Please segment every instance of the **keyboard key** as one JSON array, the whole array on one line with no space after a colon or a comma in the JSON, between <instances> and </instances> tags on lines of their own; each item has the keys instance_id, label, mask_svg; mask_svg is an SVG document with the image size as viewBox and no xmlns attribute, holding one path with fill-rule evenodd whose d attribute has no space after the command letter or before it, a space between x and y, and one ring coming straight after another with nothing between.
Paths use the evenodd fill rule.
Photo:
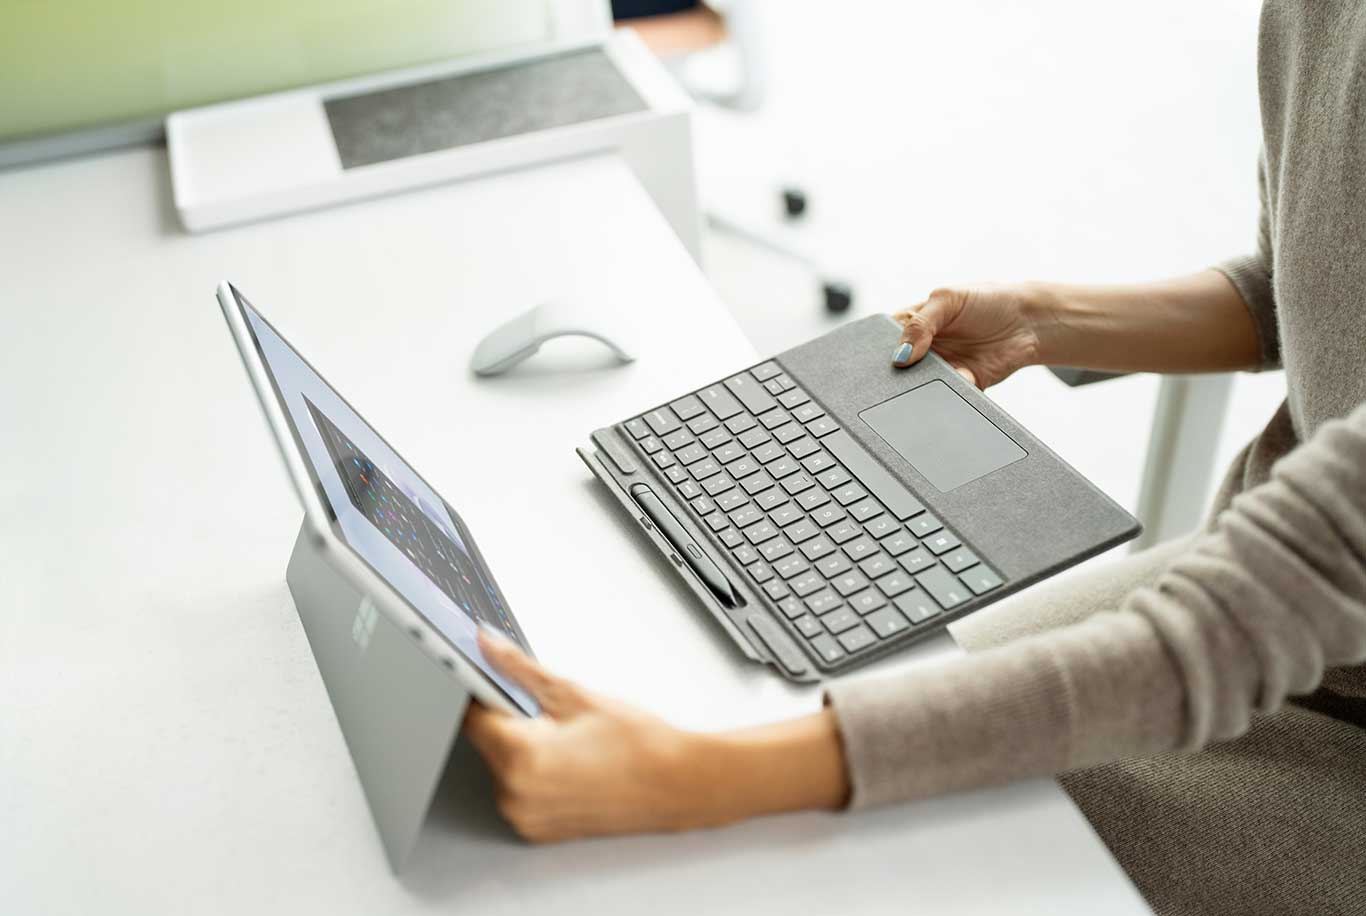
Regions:
<instances>
[{"instance_id":1,"label":"keyboard key","mask_svg":"<svg viewBox=\"0 0 1366 916\"><path fill-rule=\"evenodd\" d=\"M752 525L742 530L747 539L756 546L770 539L778 536L778 529L769 522L765 520Z\"/></svg>"},{"instance_id":2,"label":"keyboard key","mask_svg":"<svg viewBox=\"0 0 1366 916\"><path fill-rule=\"evenodd\" d=\"M703 496L692 502L692 509L700 516L705 516L710 514L717 509L716 505L709 497Z\"/></svg>"},{"instance_id":3,"label":"keyboard key","mask_svg":"<svg viewBox=\"0 0 1366 916\"><path fill-rule=\"evenodd\" d=\"M832 663L844 657L845 653L831 636L823 634L811 640L811 646L825 662Z\"/></svg>"},{"instance_id":4,"label":"keyboard key","mask_svg":"<svg viewBox=\"0 0 1366 916\"><path fill-rule=\"evenodd\" d=\"M676 464L665 471L667 477L672 483L680 485L689 480L686 470Z\"/></svg>"},{"instance_id":5,"label":"keyboard key","mask_svg":"<svg viewBox=\"0 0 1366 916\"><path fill-rule=\"evenodd\" d=\"M794 596L789 595L777 602L779 608L787 618L794 619L806 615L806 607Z\"/></svg>"},{"instance_id":6,"label":"keyboard key","mask_svg":"<svg viewBox=\"0 0 1366 916\"><path fill-rule=\"evenodd\" d=\"M791 475L782 480L781 485L789 494L794 496L807 490L815 486L815 481L803 472Z\"/></svg>"},{"instance_id":7,"label":"keyboard key","mask_svg":"<svg viewBox=\"0 0 1366 916\"><path fill-rule=\"evenodd\" d=\"M789 422L784 426L779 427L772 431L775 438L780 442L784 444L792 443L796 440L804 438L802 430L797 424ZM793 454L796 454L796 450L792 448Z\"/></svg>"},{"instance_id":8,"label":"keyboard key","mask_svg":"<svg viewBox=\"0 0 1366 916\"><path fill-rule=\"evenodd\" d=\"M767 361L751 370L751 373L757 381L764 382L781 374L782 370L774 361Z\"/></svg>"},{"instance_id":9,"label":"keyboard key","mask_svg":"<svg viewBox=\"0 0 1366 916\"><path fill-rule=\"evenodd\" d=\"M793 554L793 547L784 539L780 537L768 541L761 546L760 551L764 558L771 563Z\"/></svg>"},{"instance_id":10,"label":"keyboard key","mask_svg":"<svg viewBox=\"0 0 1366 916\"><path fill-rule=\"evenodd\" d=\"M960 575L959 578L971 589L974 594L979 595L991 590L1002 584L1002 579L985 565L979 565L969 571Z\"/></svg>"},{"instance_id":11,"label":"keyboard key","mask_svg":"<svg viewBox=\"0 0 1366 916\"><path fill-rule=\"evenodd\" d=\"M743 544L743 538L738 531L733 528L727 528L717 533L720 540L728 547L733 548Z\"/></svg>"},{"instance_id":12,"label":"keyboard key","mask_svg":"<svg viewBox=\"0 0 1366 916\"><path fill-rule=\"evenodd\" d=\"M784 527L793 523L801 520L805 517L803 512L795 506L787 505L774 510L770 515L770 519L780 527Z\"/></svg>"},{"instance_id":13,"label":"keyboard key","mask_svg":"<svg viewBox=\"0 0 1366 916\"><path fill-rule=\"evenodd\" d=\"M795 389L797 384L787 375L781 375L773 380L778 383L779 391L784 392Z\"/></svg>"},{"instance_id":14,"label":"keyboard key","mask_svg":"<svg viewBox=\"0 0 1366 916\"><path fill-rule=\"evenodd\" d=\"M747 456L733 462L727 469L735 479L741 479L759 471L760 467L759 463L752 458Z\"/></svg>"},{"instance_id":15,"label":"keyboard key","mask_svg":"<svg viewBox=\"0 0 1366 916\"><path fill-rule=\"evenodd\" d=\"M841 596L847 597L868 587L868 581L860 572L851 571L832 579L831 584Z\"/></svg>"},{"instance_id":16,"label":"keyboard key","mask_svg":"<svg viewBox=\"0 0 1366 916\"><path fill-rule=\"evenodd\" d=\"M908 523L908 528L916 535L923 538L943 528L942 523L933 515L926 513L913 521Z\"/></svg>"},{"instance_id":17,"label":"keyboard key","mask_svg":"<svg viewBox=\"0 0 1366 916\"><path fill-rule=\"evenodd\" d=\"M681 427L681 422L669 407L660 407L645 415L646 422L656 436L664 436Z\"/></svg>"},{"instance_id":18,"label":"keyboard key","mask_svg":"<svg viewBox=\"0 0 1366 916\"><path fill-rule=\"evenodd\" d=\"M714 417L709 414L703 414L687 422L688 429L695 435L701 435L718 427L719 423Z\"/></svg>"},{"instance_id":19,"label":"keyboard key","mask_svg":"<svg viewBox=\"0 0 1366 916\"><path fill-rule=\"evenodd\" d=\"M961 547L941 557L942 562L953 572L959 573L968 568L975 565L979 562L977 556L965 547Z\"/></svg>"},{"instance_id":20,"label":"keyboard key","mask_svg":"<svg viewBox=\"0 0 1366 916\"><path fill-rule=\"evenodd\" d=\"M727 464L747 455L746 451L737 443L731 442L719 448L713 453L713 457L722 464Z\"/></svg>"},{"instance_id":21,"label":"keyboard key","mask_svg":"<svg viewBox=\"0 0 1366 916\"><path fill-rule=\"evenodd\" d=\"M782 382L782 376L763 383L764 388L772 395L776 397L781 394L787 389Z\"/></svg>"},{"instance_id":22,"label":"keyboard key","mask_svg":"<svg viewBox=\"0 0 1366 916\"><path fill-rule=\"evenodd\" d=\"M744 408L754 415L760 415L774 407L776 403L771 395L751 375L741 374L726 380L724 386L743 404Z\"/></svg>"},{"instance_id":23,"label":"keyboard key","mask_svg":"<svg viewBox=\"0 0 1366 916\"><path fill-rule=\"evenodd\" d=\"M941 566L936 566L919 574L915 578L924 590L928 592L941 607L948 610L966 601L970 595L970 590L954 576Z\"/></svg>"},{"instance_id":24,"label":"keyboard key","mask_svg":"<svg viewBox=\"0 0 1366 916\"><path fill-rule=\"evenodd\" d=\"M711 530L715 532L720 531L728 526L728 521L723 513L718 511L708 516L704 519Z\"/></svg>"},{"instance_id":25,"label":"keyboard key","mask_svg":"<svg viewBox=\"0 0 1366 916\"><path fill-rule=\"evenodd\" d=\"M664 437L663 444L671 450L676 450L690 443L694 440L694 435L685 428L681 428Z\"/></svg>"},{"instance_id":26,"label":"keyboard key","mask_svg":"<svg viewBox=\"0 0 1366 916\"><path fill-rule=\"evenodd\" d=\"M690 463L689 472L696 480L701 481L709 477L721 472L721 465L713 459L709 457L694 463Z\"/></svg>"},{"instance_id":27,"label":"keyboard key","mask_svg":"<svg viewBox=\"0 0 1366 916\"><path fill-rule=\"evenodd\" d=\"M788 451L794 456L801 459L806 457L814 452L819 450L819 446L813 439L805 436L788 444Z\"/></svg>"},{"instance_id":28,"label":"keyboard key","mask_svg":"<svg viewBox=\"0 0 1366 916\"><path fill-rule=\"evenodd\" d=\"M817 488L813 488L801 494L795 500L800 506L808 511L812 511L830 502L830 497L824 490Z\"/></svg>"},{"instance_id":29,"label":"keyboard key","mask_svg":"<svg viewBox=\"0 0 1366 916\"><path fill-rule=\"evenodd\" d=\"M817 619L808 613L794 620L794 624L800 633L809 638L823 633L824 631Z\"/></svg>"},{"instance_id":30,"label":"keyboard key","mask_svg":"<svg viewBox=\"0 0 1366 916\"><path fill-rule=\"evenodd\" d=\"M836 467L834 460L829 454L823 451L819 451L802 460L802 464L808 472L819 476L823 471Z\"/></svg>"},{"instance_id":31,"label":"keyboard key","mask_svg":"<svg viewBox=\"0 0 1366 916\"><path fill-rule=\"evenodd\" d=\"M746 567L747 571L750 575L757 583L762 584L773 578L774 575L771 568L767 564L760 561L753 563Z\"/></svg>"},{"instance_id":32,"label":"keyboard key","mask_svg":"<svg viewBox=\"0 0 1366 916\"><path fill-rule=\"evenodd\" d=\"M716 500L717 506L723 511L729 512L748 502L748 497L740 490L736 489L727 492L717 497Z\"/></svg>"},{"instance_id":33,"label":"keyboard key","mask_svg":"<svg viewBox=\"0 0 1366 916\"><path fill-rule=\"evenodd\" d=\"M766 511L770 510L787 502L789 498L787 494L779 488L775 487L760 493L754 497L755 503Z\"/></svg>"},{"instance_id":34,"label":"keyboard key","mask_svg":"<svg viewBox=\"0 0 1366 916\"><path fill-rule=\"evenodd\" d=\"M864 618L866 623L880 638L887 639L910 628L906 618L890 607L885 607L870 614Z\"/></svg>"},{"instance_id":35,"label":"keyboard key","mask_svg":"<svg viewBox=\"0 0 1366 916\"><path fill-rule=\"evenodd\" d=\"M829 539L823 536L818 537L808 541L801 546L801 551L808 560L815 561L835 551L836 547Z\"/></svg>"},{"instance_id":36,"label":"keyboard key","mask_svg":"<svg viewBox=\"0 0 1366 916\"><path fill-rule=\"evenodd\" d=\"M878 548L878 544L864 534L860 537L844 545L843 550L850 559L856 562L876 552Z\"/></svg>"},{"instance_id":37,"label":"keyboard key","mask_svg":"<svg viewBox=\"0 0 1366 916\"><path fill-rule=\"evenodd\" d=\"M940 612L939 608L922 589L915 589L894 599L893 603L899 611L903 614L914 624L920 623L936 615Z\"/></svg>"},{"instance_id":38,"label":"keyboard key","mask_svg":"<svg viewBox=\"0 0 1366 916\"><path fill-rule=\"evenodd\" d=\"M779 403L784 407L790 409L803 405L809 401L809 396L800 389L794 388L785 392L778 397Z\"/></svg>"},{"instance_id":39,"label":"keyboard key","mask_svg":"<svg viewBox=\"0 0 1366 916\"><path fill-rule=\"evenodd\" d=\"M881 506L871 499L864 499L850 506L849 509L850 514L858 520L864 522L866 522L883 513Z\"/></svg>"},{"instance_id":40,"label":"keyboard key","mask_svg":"<svg viewBox=\"0 0 1366 916\"><path fill-rule=\"evenodd\" d=\"M639 441L640 448L648 454L653 454L661 450L664 446L663 442L656 436L651 435Z\"/></svg>"},{"instance_id":41,"label":"keyboard key","mask_svg":"<svg viewBox=\"0 0 1366 916\"><path fill-rule=\"evenodd\" d=\"M823 588L825 584L824 578L815 573L806 573L788 583L795 594L802 597L809 595Z\"/></svg>"},{"instance_id":42,"label":"keyboard key","mask_svg":"<svg viewBox=\"0 0 1366 916\"><path fill-rule=\"evenodd\" d=\"M881 540L881 545L892 556L897 557L919 546L918 541L913 537L904 531L900 531Z\"/></svg>"},{"instance_id":43,"label":"keyboard key","mask_svg":"<svg viewBox=\"0 0 1366 916\"><path fill-rule=\"evenodd\" d=\"M758 423L754 418L747 414L741 413L725 421L725 425L728 430L737 435L747 431L758 427Z\"/></svg>"},{"instance_id":44,"label":"keyboard key","mask_svg":"<svg viewBox=\"0 0 1366 916\"><path fill-rule=\"evenodd\" d=\"M797 461L789 456L785 456L767 465L767 469L776 479L781 479L799 471L801 467Z\"/></svg>"},{"instance_id":45,"label":"keyboard key","mask_svg":"<svg viewBox=\"0 0 1366 916\"><path fill-rule=\"evenodd\" d=\"M698 392L698 396L717 418L723 421L741 412L740 404L729 391L721 385L717 384Z\"/></svg>"},{"instance_id":46,"label":"keyboard key","mask_svg":"<svg viewBox=\"0 0 1366 916\"><path fill-rule=\"evenodd\" d=\"M761 427L756 427L739 435L739 442L747 448L752 449L770 440L770 436L767 430Z\"/></svg>"},{"instance_id":47,"label":"keyboard key","mask_svg":"<svg viewBox=\"0 0 1366 916\"><path fill-rule=\"evenodd\" d=\"M794 418L801 422L806 423L823 415L824 411L814 402L810 402L792 409L792 414Z\"/></svg>"},{"instance_id":48,"label":"keyboard key","mask_svg":"<svg viewBox=\"0 0 1366 916\"><path fill-rule=\"evenodd\" d=\"M733 554L738 563L747 566L759 560L760 556L757 550L751 547L747 544L743 544L733 550Z\"/></svg>"},{"instance_id":49,"label":"keyboard key","mask_svg":"<svg viewBox=\"0 0 1366 916\"><path fill-rule=\"evenodd\" d=\"M770 442L753 450L753 457L765 464L781 458L785 456L786 452L781 445L775 442Z\"/></svg>"},{"instance_id":50,"label":"keyboard key","mask_svg":"<svg viewBox=\"0 0 1366 916\"><path fill-rule=\"evenodd\" d=\"M827 533L836 544L843 544L862 534L862 528L851 520L846 519L828 529Z\"/></svg>"},{"instance_id":51,"label":"keyboard key","mask_svg":"<svg viewBox=\"0 0 1366 916\"><path fill-rule=\"evenodd\" d=\"M688 395L670 404L678 418L687 421L703 413L705 409L696 395Z\"/></svg>"},{"instance_id":52,"label":"keyboard key","mask_svg":"<svg viewBox=\"0 0 1366 916\"><path fill-rule=\"evenodd\" d=\"M809 434L818 438L823 437L839 430L838 426L833 419L826 416L817 419L807 424L806 428Z\"/></svg>"},{"instance_id":53,"label":"keyboard key","mask_svg":"<svg viewBox=\"0 0 1366 916\"><path fill-rule=\"evenodd\" d=\"M690 465L707 457L708 453L701 445L694 443L676 452L675 455L679 462L685 465Z\"/></svg>"},{"instance_id":54,"label":"keyboard key","mask_svg":"<svg viewBox=\"0 0 1366 916\"><path fill-rule=\"evenodd\" d=\"M661 451L650 457L660 469L665 469L677 463L672 454L666 451Z\"/></svg>"},{"instance_id":55,"label":"keyboard key","mask_svg":"<svg viewBox=\"0 0 1366 916\"><path fill-rule=\"evenodd\" d=\"M820 560L815 564L819 572L827 578L833 578L846 572L853 568L851 561L842 553L833 553Z\"/></svg>"},{"instance_id":56,"label":"keyboard key","mask_svg":"<svg viewBox=\"0 0 1366 916\"><path fill-rule=\"evenodd\" d=\"M702 484L704 491L709 495L715 497L734 488L734 482L727 474L721 473L710 478Z\"/></svg>"},{"instance_id":57,"label":"keyboard key","mask_svg":"<svg viewBox=\"0 0 1366 916\"><path fill-rule=\"evenodd\" d=\"M732 524L739 528L744 528L763 518L763 513L755 505L748 505L729 513L729 517Z\"/></svg>"},{"instance_id":58,"label":"keyboard key","mask_svg":"<svg viewBox=\"0 0 1366 916\"><path fill-rule=\"evenodd\" d=\"M822 623L829 632L837 634L858 625L860 621L859 616L849 607L841 607L843 601L829 591L804 599L807 606L820 618Z\"/></svg>"},{"instance_id":59,"label":"keyboard key","mask_svg":"<svg viewBox=\"0 0 1366 916\"><path fill-rule=\"evenodd\" d=\"M873 645L877 642L877 638L868 627L861 625L839 635L838 640L843 648L849 653L853 653Z\"/></svg>"},{"instance_id":60,"label":"keyboard key","mask_svg":"<svg viewBox=\"0 0 1366 916\"><path fill-rule=\"evenodd\" d=\"M866 589L848 599L850 606L861 615L866 615L884 606L886 602L882 595L875 589Z\"/></svg>"},{"instance_id":61,"label":"keyboard key","mask_svg":"<svg viewBox=\"0 0 1366 916\"><path fill-rule=\"evenodd\" d=\"M787 537L795 544L800 544L817 536L820 532L819 528L809 520L804 519L800 522L790 525L785 531Z\"/></svg>"},{"instance_id":62,"label":"keyboard key","mask_svg":"<svg viewBox=\"0 0 1366 916\"><path fill-rule=\"evenodd\" d=\"M777 579L773 579L763 585L763 589L770 599L777 601L789 595L789 589L783 582Z\"/></svg>"},{"instance_id":63,"label":"keyboard key","mask_svg":"<svg viewBox=\"0 0 1366 916\"><path fill-rule=\"evenodd\" d=\"M794 553L773 564L774 571L785 580L808 570L809 566L805 559L798 554Z\"/></svg>"},{"instance_id":64,"label":"keyboard key","mask_svg":"<svg viewBox=\"0 0 1366 916\"><path fill-rule=\"evenodd\" d=\"M950 532L945 530L925 539L923 544L935 555L940 556L961 545L961 541Z\"/></svg>"},{"instance_id":65,"label":"keyboard key","mask_svg":"<svg viewBox=\"0 0 1366 916\"><path fill-rule=\"evenodd\" d=\"M897 570L897 565L893 560L884 554L878 553L859 562L859 567L862 572L871 579L875 579L890 572Z\"/></svg>"},{"instance_id":66,"label":"keyboard key","mask_svg":"<svg viewBox=\"0 0 1366 916\"><path fill-rule=\"evenodd\" d=\"M650 431L648 426L642 418L634 418L629 420L624 424L634 439L639 440L650 434Z\"/></svg>"},{"instance_id":67,"label":"keyboard key","mask_svg":"<svg viewBox=\"0 0 1366 916\"><path fill-rule=\"evenodd\" d=\"M692 480L686 480L678 485L677 489L684 499L691 500L701 496L703 492L701 486Z\"/></svg>"},{"instance_id":68,"label":"keyboard key","mask_svg":"<svg viewBox=\"0 0 1366 916\"><path fill-rule=\"evenodd\" d=\"M758 419L764 428L771 431L790 422L790 415L784 410L774 408L763 415Z\"/></svg>"},{"instance_id":69,"label":"keyboard key","mask_svg":"<svg viewBox=\"0 0 1366 916\"><path fill-rule=\"evenodd\" d=\"M832 491L832 496L842 505L847 506L865 497L867 493L862 487L855 483L851 483Z\"/></svg>"},{"instance_id":70,"label":"keyboard key","mask_svg":"<svg viewBox=\"0 0 1366 916\"><path fill-rule=\"evenodd\" d=\"M817 475L817 479L820 484L828 490L833 490L849 482L851 478L843 468L837 467L832 467Z\"/></svg>"},{"instance_id":71,"label":"keyboard key","mask_svg":"<svg viewBox=\"0 0 1366 916\"><path fill-rule=\"evenodd\" d=\"M924 506L902 483L895 478L846 432L841 429L822 438L821 442L887 509L897 519L903 521L924 511Z\"/></svg>"},{"instance_id":72,"label":"keyboard key","mask_svg":"<svg viewBox=\"0 0 1366 916\"><path fill-rule=\"evenodd\" d=\"M915 582L910 575L899 570L876 580L875 584L886 597L893 598L915 587Z\"/></svg>"},{"instance_id":73,"label":"keyboard key","mask_svg":"<svg viewBox=\"0 0 1366 916\"><path fill-rule=\"evenodd\" d=\"M828 504L812 512L811 517L814 522L824 528L835 524L847 518L845 511L836 504Z\"/></svg>"},{"instance_id":74,"label":"keyboard key","mask_svg":"<svg viewBox=\"0 0 1366 916\"><path fill-rule=\"evenodd\" d=\"M889 516L882 515L869 521L865 524L865 528L871 536L879 539L900 530L900 525Z\"/></svg>"},{"instance_id":75,"label":"keyboard key","mask_svg":"<svg viewBox=\"0 0 1366 916\"><path fill-rule=\"evenodd\" d=\"M723 426L717 426L717 427L700 436L699 440L702 445L709 449L715 449L731 439L731 433Z\"/></svg>"},{"instance_id":76,"label":"keyboard key","mask_svg":"<svg viewBox=\"0 0 1366 916\"><path fill-rule=\"evenodd\" d=\"M770 475L763 471L759 471L758 473L752 474L743 480L741 485L749 495L754 496L755 494L774 486L774 481Z\"/></svg>"}]
</instances>

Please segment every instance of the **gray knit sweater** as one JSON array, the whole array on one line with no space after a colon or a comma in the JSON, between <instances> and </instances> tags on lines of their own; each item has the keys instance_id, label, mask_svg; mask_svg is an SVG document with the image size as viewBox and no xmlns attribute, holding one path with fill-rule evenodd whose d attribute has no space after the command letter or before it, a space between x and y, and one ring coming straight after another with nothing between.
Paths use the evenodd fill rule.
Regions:
<instances>
[{"instance_id":1,"label":"gray knit sweater","mask_svg":"<svg viewBox=\"0 0 1366 916\"><path fill-rule=\"evenodd\" d=\"M1240 456L1220 493L1211 527L1170 565L1154 587L1132 592L1118 607L1077 624L900 677L832 685L828 693L842 733L853 790L852 805L865 806L1063 771L1129 757L1193 749L1242 734L1253 717L1318 687L1329 668L1366 661L1366 4L1345 0L1267 0L1262 11L1258 73L1265 148L1260 163L1262 206L1257 252L1220 267L1239 289L1260 330L1265 365L1286 368L1289 398L1261 435Z\"/></svg>"}]
</instances>

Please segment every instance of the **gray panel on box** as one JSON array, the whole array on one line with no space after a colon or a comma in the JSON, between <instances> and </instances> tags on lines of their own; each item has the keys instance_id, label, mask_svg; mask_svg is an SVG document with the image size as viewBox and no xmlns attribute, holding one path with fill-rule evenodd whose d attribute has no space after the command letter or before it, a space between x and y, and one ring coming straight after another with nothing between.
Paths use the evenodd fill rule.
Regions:
<instances>
[{"instance_id":1,"label":"gray panel on box","mask_svg":"<svg viewBox=\"0 0 1366 916\"><path fill-rule=\"evenodd\" d=\"M942 381L933 381L861 412L859 416L933 485L945 493L1026 456L1025 451Z\"/></svg>"},{"instance_id":2,"label":"gray panel on box","mask_svg":"<svg viewBox=\"0 0 1366 916\"><path fill-rule=\"evenodd\" d=\"M602 50L588 50L531 62L326 101L324 105L343 168L352 168L546 129L647 110L648 106Z\"/></svg>"}]
</instances>

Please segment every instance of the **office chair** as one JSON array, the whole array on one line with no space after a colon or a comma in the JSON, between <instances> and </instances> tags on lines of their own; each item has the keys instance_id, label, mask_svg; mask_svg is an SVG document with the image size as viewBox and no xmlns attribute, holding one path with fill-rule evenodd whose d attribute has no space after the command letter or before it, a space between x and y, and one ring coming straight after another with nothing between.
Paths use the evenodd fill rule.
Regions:
<instances>
[{"instance_id":1,"label":"office chair","mask_svg":"<svg viewBox=\"0 0 1366 916\"><path fill-rule=\"evenodd\" d=\"M634 28L695 99L739 112L754 112L764 103L767 87L767 70L759 14L760 0L730 0L723 15L699 0L612 0L613 15L618 24ZM825 307L832 312L846 311L853 302L853 292L848 284L827 275L816 258L767 229L752 224L717 207L704 207L707 224L714 229L806 267L819 281ZM728 87L717 88L691 77L687 66L694 55L720 47L729 40L738 63L738 78ZM783 217L790 222L802 219L808 207L807 193L798 186L787 186L780 190Z\"/></svg>"}]
</instances>

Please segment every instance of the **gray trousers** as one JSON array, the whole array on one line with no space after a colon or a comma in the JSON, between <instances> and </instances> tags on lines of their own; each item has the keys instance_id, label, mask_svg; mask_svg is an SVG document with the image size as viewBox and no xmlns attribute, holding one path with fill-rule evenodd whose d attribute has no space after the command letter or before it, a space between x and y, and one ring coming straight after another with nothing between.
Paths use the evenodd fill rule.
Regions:
<instances>
[{"instance_id":1,"label":"gray trousers","mask_svg":"<svg viewBox=\"0 0 1366 916\"><path fill-rule=\"evenodd\" d=\"M1291 916L1295 914L1366 914L1366 730L1351 721L1357 708L1366 708L1366 667L1330 670L1321 693L1256 719L1245 735L1193 754L1121 761L1063 775L1062 784L1159 916ZM971 652L1080 620L1095 612L1114 609L1132 588L1152 583L1186 541L1176 541L1039 586L969 618L952 628L959 643Z\"/></svg>"}]
</instances>

